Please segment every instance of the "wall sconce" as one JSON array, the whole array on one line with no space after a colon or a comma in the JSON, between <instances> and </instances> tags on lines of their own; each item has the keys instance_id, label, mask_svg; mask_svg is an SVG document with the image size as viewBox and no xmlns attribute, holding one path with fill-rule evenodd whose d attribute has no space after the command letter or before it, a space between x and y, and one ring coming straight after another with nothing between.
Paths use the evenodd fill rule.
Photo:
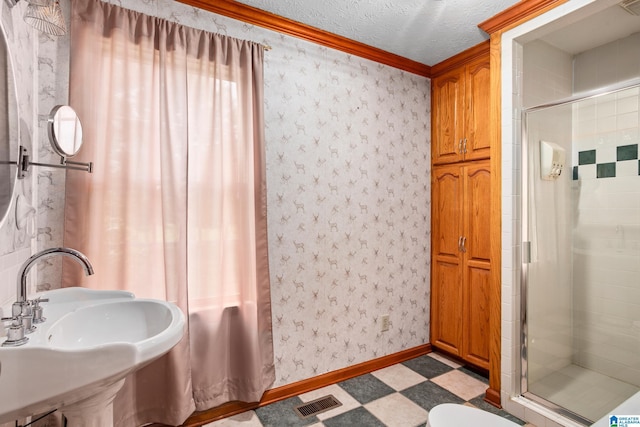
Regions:
<instances>
[{"instance_id":1,"label":"wall sconce","mask_svg":"<svg viewBox=\"0 0 640 427\"><path fill-rule=\"evenodd\" d=\"M25 22L42 32L52 35L59 36L66 34L67 30L61 8L58 0L27 0L28 4L24 17ZM10 7L14 7L20 0L5 0Z\"/></svg>"}]
</instances>

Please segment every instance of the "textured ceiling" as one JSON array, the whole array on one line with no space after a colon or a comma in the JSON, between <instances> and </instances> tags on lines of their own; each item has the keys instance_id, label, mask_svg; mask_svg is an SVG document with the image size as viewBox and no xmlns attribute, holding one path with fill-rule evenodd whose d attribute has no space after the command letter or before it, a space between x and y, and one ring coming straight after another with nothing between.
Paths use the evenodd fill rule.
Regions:
<instances>
[{"instance_id":1,"label":"textured ceiling","mask_svg":"<svg viewBox=\"0 0 640 427\"><path fill-rule=\"evenodd\" d=\"M489 38L477 25L514 4L518 0L236 0L239 2L378 48L427 65L434 65Z\"/></svg>"}]
</instances>

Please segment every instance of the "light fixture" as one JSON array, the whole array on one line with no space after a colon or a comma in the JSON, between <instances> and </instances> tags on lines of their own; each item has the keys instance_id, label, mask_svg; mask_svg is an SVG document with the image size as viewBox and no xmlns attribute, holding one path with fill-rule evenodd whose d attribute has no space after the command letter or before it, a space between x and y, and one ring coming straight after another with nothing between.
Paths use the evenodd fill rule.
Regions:
<instances>
[{"instance_id":1,"label":"light fixture","mask_svg":"<svg viewBox=\"0 0 640 427\"><path fill-rule=\"evenodd\" d=\"M25 22L26 22L38 30L45 33L58 36L66 34L67 30L61 7L58 0L27 0L28 4L24 17ZM11 7L15 6L19 0L5 0L7 4Z\"/></svg>"}]
</instances>

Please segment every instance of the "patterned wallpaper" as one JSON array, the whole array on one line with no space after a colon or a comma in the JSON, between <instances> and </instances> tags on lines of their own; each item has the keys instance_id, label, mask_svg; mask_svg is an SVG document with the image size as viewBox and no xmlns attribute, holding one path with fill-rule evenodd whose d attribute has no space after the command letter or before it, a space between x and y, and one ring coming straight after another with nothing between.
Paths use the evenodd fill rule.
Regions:
<instances>
[{"instance_id":1,"label":"patterned wallpaper","mask_svg":"<svg viewBox=\"0 0 640 427\"><path fill-rule=\"evenodd\" d=\"M265 114L266 118L269 239L277 387L428 342L429 319L430 223L430 87L428 79L168 0L121 0L117 4L155 16L239 38L265 43L274 48L265 53ZM58 204L63 183L56 174L38 173L38 242L52 244L62 233L63 206ZM39 63L42 75L39 115L47 114L55 100L66 98L65 78L65 42L40 49ZM40 280L40 288L60 286L55 272ZM381 316L389 314L390 331L381 332ZM62 0L63 9L68 9L68 1ZM44 266L54 272L56 265Z\"/></svg>"},{"instance_id":2,"label":"patterned wallpaper","mask_svg":"<svg viewBox=\"0 0 640 427\"><path fill-rule=\"evenodd\" d=\"M69 34L59 37L52 36L40 33L38 40L38 73L39 79L37 105L38 117L38 131L37 152L33 153L43 163L58 164L61 157L53 152L48 136L47 123L50 111L57 105L68 105L69 65ZM37 213L36 238L36 247L38 251L48 248L63 245L63 228L65 189L65 171L60 169L41 167L33 170L36 194L35 205ZM38 261L37 292L59 287L60 283L62 260L61 256ZM70 2L61 1L68 26L70 11ZM68 173L84 173L86 172L72 171Z\"/></svg>"},{"instance_id":3,"label":"patterned wallpaper","mask_svg":"<svg viewBox=\"0 0 640 427\"><path fill-rule=\"evenodd\" d=\"M274 49L266 54L267 74L266 100L269 224L275 349L278 384L284 384L392 353L427 342L428 336L429 294L429 94L427 80L342 53L282 37L268 40ZM381 315L390 315L391 329L381 333Z\"/></svg>"}]
</instances>

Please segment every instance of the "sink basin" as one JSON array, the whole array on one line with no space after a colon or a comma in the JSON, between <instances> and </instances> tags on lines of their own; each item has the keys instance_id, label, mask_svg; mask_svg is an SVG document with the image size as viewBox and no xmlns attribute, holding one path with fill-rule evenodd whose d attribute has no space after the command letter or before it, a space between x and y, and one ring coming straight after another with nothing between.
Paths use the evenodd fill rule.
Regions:
<instances>
[{"instance_id":1,"label":"sink basin","mask_svg":"<svg viewBox=\"0 0 640 427\"><path fill-rule=\"evenodd\" d=\"M46 321L37 325L36 331L28 335L29 341L21 347L0 347L0 423L66 406L98 394L131 373L166 353L182 339L184 324L184 315L174 304L157 300L135 298L131 293L119 291L98 291L81 288L66 288L40 294L50 300L42 304Z\"/></svg>"}]
</instances>

